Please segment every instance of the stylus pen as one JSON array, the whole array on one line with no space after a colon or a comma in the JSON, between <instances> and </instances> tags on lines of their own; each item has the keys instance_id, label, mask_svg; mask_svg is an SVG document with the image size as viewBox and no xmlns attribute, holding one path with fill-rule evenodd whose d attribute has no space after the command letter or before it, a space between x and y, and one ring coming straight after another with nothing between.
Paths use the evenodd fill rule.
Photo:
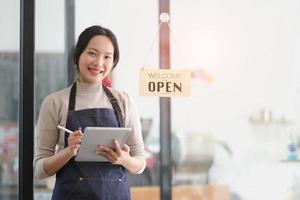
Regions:
<instances>
[{"instance_id":1,"label":"stylus pen","mask_svg":"<svg viewBox=\"0 0 300 200\"><path fill-rule=\"evenodd\" d=\"M71 134L74 132L62 126L58 125L57 127L59 127L57 128L67 132Z\"/></svg>"}]
</instances>

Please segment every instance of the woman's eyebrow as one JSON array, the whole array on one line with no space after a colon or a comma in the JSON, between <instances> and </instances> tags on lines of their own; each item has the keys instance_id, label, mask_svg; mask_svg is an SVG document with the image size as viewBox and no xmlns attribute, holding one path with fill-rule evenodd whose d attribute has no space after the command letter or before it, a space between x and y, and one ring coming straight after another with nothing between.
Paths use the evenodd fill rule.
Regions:
<instances>
[{"instance_id":1,"label":"woman's eyebrow","mask_svg":"<svg viewBox=\"0 0 300 200\"><path fill-rule=\"evenodd\" d=\"M91 47L86 48L89 50L93 50L97 52L99 52L99 50L95 48ZM111 52L103 52L106 54L113 55L115 53Z\"/></svg>"},{"instance_id":2,"label":"woman's eyebrow","mask_svg":"<svg viewBox=\"0 0 300 200\"><path fill-rule=\"evenodd\" d=\"M98 50L97 49L92 47L88 47L87 49L97 51L98 53Z\"/></svg>"}]
</instances>

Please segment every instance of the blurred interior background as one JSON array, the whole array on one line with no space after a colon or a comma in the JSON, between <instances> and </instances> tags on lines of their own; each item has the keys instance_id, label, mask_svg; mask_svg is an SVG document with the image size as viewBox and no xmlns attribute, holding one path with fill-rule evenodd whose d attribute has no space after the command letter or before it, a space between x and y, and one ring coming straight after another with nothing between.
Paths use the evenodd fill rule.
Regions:
<instances>
[{"instance_id":1,"label":"blurred interior background","mask_svg":"<svg viewBox=\"0 0 300 200\"><path fill-rule=\"evenodd\" d=\"M270 199L275 200L300 199L300 180L299 163L300 129L299 123L300 115L300 57L300 0L246 0L242 1L200 0L171 0L170 5L170 17L171 69L192 69L191 97L171 98L171 112L172 138L171 142L173 199L262 200ZM158 1L133 0L129 1L75 0L75 40L85 27L96 24L110 28L118 37L121 55L120 61L112 76L113 87L127 92L135 99L140 113L147 158L147 168L141 176L131 176L133 195L143 194L144 200L150 190L151 199L159 199L160 170L159 115L159 99L155 97L144 97L139 95L139 71L144 67L159 68L158 47L158 9ZM20 4L17 0L0 0L0 155L0 199L13 200L18 198L18 143L19 66ZM35 1L35 117L37 117L40 105L45 96L68 85L67 80L65 45L65 31L68 26L65 22L65 2L58 0ZM48 179L35 181L35 199L41 200L50 199L54 181L54 176Z\"/></svg>"}]
</instances>

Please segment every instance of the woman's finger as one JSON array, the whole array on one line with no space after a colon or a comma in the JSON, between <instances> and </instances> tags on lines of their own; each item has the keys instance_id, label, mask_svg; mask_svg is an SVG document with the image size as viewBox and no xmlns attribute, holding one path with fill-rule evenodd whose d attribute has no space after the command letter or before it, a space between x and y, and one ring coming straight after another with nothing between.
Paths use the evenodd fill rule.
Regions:
<instances>
[{"instance_id":1,"label":"woman's finger","mask_svg":"<svg viewBox=\"0 0 300 200\"><path fill-rule=\"evenodd\" d=\"M80 144L76 144L71 146L75 149L79 149L80 148Z\"/></svg>"},{"instance_id":2,"label":"woman's finger","mask_svg":"<svg viewBox=\"0 0 300 200\"><path fill-rule=\"evenodd\" d=\"M130 147L126 144L124 144L123 150L128 153L130 152Z\"/></svg>"},{"instance_id":3,"label":"woman's finger","mask_svg":"<svg viewBox=\"0 0 300 200\"><path fill-rule=\"evenodd\" d=\"M69 135L71 135L75 137L79 137L83 136L83 132L82 134L81 130L78 130L76 131Z\"/></svg>"},{"instance_id":4,"label":"woman's finger","mask_svg":"<svg viewBox=\"0 0 300 200\"><path fill-rule=\"evenodd\" d=\"M122 151L119 144L117 140L114 139L113 142L115 147L115 151L119 157L121 155Z\"/></svg>"},{"instance_id":5,"label":"woman's finger","mask_svg":"<svg viewBox=\"0 0 300 200\"><path fill-rule=\"evenodd\" d=\"M99 151L104 152L107 154L108 154L115 158L119 157L119 155L112 149L106 146L100 146L98 149Z\"/></svg>"},{"instance_id":6,"label":"woman's finger","mask_svg":"<svg viewBox=\"0 0 300 200\"><path fill-rule=\"evenodd\" d=\"M72 140L69 140L68 143L69 145L76 144L80 144L81 143L81 139L76 139Z\"/></svg>"}]
</instances>

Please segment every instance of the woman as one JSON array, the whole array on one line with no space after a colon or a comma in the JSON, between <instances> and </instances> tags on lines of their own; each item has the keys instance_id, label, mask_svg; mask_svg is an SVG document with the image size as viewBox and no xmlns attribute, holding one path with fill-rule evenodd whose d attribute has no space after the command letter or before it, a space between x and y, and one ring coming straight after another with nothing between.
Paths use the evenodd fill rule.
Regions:
<instances>
[{"instance_id":1,"label":"woman","mask_svg":"<svg viewBox=\"0 0 300 200\"><path fill-rule=\"evenodd\" d=\"M34 169L34 173L37 178L44 178L56 174L56 181L52 199L57 200L79 199L81 200L86 199L90 200L97 199L116 199L125 200L130 199L130 188L127 177L127 170L137 174L142 173L145 167L144 148L141 131L140 121L138 113L132 99L125 93L110 89L102 85L102 80L109 75L112 70L117 64L119 60L119 49L116 37L110 30L99 26L91 26L83 31L79 37L74 53L74 61L78 74L78 79L72 86L49 95L44 100L41 107L38 121L35 142ZM84 163L75 161L74 157L79 150L84 128L89 126L108 127L130 127L132 131L123 149L121 149L117 141L114 141L115 151L105 146L99 146L96 153L107 158L110 162L94 162ZM57 129L57 125L61 125L75 132L71 134Z\"/></svg>"}]
</instances>

